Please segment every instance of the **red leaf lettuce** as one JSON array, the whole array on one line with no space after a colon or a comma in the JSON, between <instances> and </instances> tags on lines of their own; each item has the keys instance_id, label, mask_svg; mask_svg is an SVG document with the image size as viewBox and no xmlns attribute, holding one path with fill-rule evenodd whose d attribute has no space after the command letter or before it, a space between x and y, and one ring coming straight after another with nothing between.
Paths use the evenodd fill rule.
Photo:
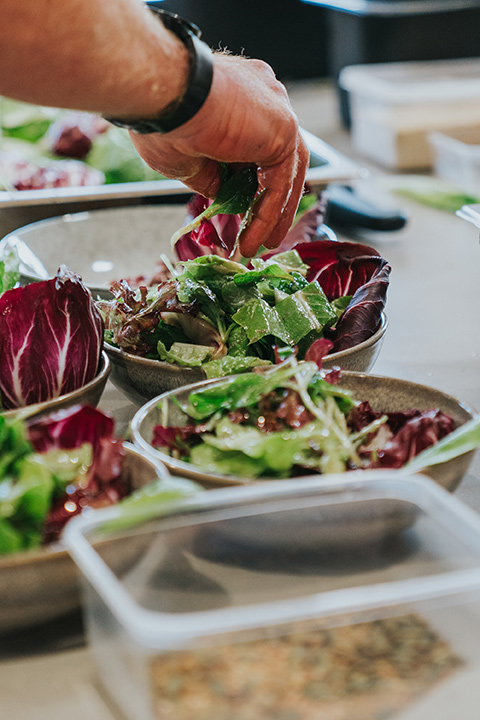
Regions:
<instances>
[{"instance_id":1,"label":"red leaf lettuce","mask_svg":"<svg viewBox=\"0 0 480 720\"><path fill-rule=\"evenodd\" d=\"M41 453L60 449L69 450L78 448L87 443L92 446L92 461L87 474L80 484L69 486L65 493L54 499L45 521L44 542L50 542L58 537L68 519L82 511L85 506L97 507L114 504L128 495L130 490L122 474L125 451L122 440L114 439L114 420L92 406L76 406L71 408L60 410L32 421L28 426L28 438L35 451Z\"/></svg>"}]
</instances>

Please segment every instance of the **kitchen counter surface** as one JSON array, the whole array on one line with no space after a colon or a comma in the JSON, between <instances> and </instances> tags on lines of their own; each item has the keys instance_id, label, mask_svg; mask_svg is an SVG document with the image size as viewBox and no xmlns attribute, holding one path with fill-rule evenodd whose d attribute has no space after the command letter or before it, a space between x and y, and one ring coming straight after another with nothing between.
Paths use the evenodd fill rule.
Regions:
<instances>
[{"instance_id":1,"label":"kitchen counter surface","mask_svg":"<svg viewBox=\"0 0 480 720\"><path fill-rule=\"evenodd\" d=\"M475 410L480 410L480 330L477 310L480 306L480 249L477 230L454 215L423 206L413 201L391 196L386 189L386 170L369 165L352 150L348 132L341 128L335 91L326 81L292 83L288 90L302 126L370 169L369 179L359 181L362 191L386 204L395 204L407 212L409 217L406 227L398 232L362 234L361 240L372 245L391 263L392 271L387 303L388 329L374 373L399 377L434 386L453 395ZM95 672L88 650L82 643L80 616L76 616L0 643L0 718L13 720L117 720L116 715L95 685ZM470 678L469 692L453 686L447 700L405 714L401 720L451 720L453 707L458 720L473 720L478 714L480 683ZM114 413L119 430L126 428L135 408L109 383L101 404L102 408ZM457 491L456 495L480 513L480 453L477 452L470 470Z\"/></svg>"}]
</instances>

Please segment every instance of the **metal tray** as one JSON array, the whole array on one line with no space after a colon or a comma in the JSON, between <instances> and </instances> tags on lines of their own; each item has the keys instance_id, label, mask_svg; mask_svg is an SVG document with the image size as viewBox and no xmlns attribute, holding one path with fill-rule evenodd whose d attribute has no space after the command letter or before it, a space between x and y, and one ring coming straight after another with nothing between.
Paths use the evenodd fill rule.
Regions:
<instances>
[{"instance_id":1,"label":"metal tray","mask_svg":"<svg viewBox=\"0 0 480 720\"><path fill-rule=\"evenodd\" d=\"M112 200L140 199L192 193L181 181L162 179L158 180L110 184L96 186L16 191L0 191L0 209L39 206L45 205L52 206L75 203L102 202ZM306 180L313 189L320 189L333 182L345 182L366 175L365 170L308 131L301 130L311 154L310 167L307 172Z\"/></svg>"}]
</instances>

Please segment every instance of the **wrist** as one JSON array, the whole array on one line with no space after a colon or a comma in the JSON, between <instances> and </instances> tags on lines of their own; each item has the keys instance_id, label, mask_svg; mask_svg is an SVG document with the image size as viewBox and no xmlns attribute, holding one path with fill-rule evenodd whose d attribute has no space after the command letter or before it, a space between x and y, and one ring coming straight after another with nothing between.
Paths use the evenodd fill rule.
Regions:
<instances>
[{"instance_id":1,"label":"wrist","mask_svg":"<svg viewBox=\"0 0 480 720\"><path fill-rule=\"evenodd\" d=\"M158 8L149 4L150 10L160 19L165 28L175 35L178 40L182 43L188 54L188 73L181 92L172 100L166 104L158 114L145 118L130 117L120 118L105 118L114 124L141 134L146 134L156 132L167 133L181 126L190 120L203 106L209 94L213 78L213 59L211 50L200 38L201 33L198 27L174 14Z\"/></svg>"}]
</instances>

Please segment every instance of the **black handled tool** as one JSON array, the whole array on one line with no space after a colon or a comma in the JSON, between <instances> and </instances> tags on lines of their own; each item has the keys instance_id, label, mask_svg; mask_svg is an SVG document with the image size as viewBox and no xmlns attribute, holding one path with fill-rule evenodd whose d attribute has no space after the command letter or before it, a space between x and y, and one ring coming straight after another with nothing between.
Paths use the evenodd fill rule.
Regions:
<instances>
[{"instance_id":1,"label":"black handled tool","mask_svg":"<svg viewBox=\"0 0 480 720\"><path fill-rule=\"evenodd\" d=\"M352 229L365 229L384 232L400 230L404 227L408 219L406 214L401 209L386 209L360 196L353 187L345 185L333 185L328 186L325 192L327 197L326 223L333 228L337 227L345 230Z\"/></svg>"}]
</instances>

